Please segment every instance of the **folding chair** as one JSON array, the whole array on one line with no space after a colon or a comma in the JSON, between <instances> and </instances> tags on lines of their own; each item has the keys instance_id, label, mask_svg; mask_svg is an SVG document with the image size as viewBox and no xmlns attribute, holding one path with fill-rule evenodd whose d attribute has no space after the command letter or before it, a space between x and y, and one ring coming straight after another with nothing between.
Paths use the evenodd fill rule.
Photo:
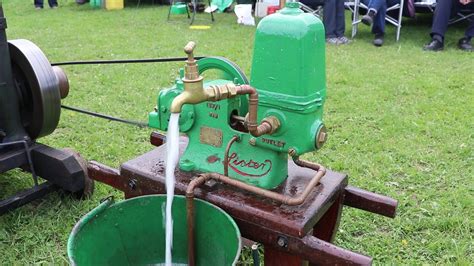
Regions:
<instances>
[{"instance_id":1,"label":"folding chair","mask_svg":"<svg viewBox=\"0 0 474 266\"><path fill-rule=\"evenodd\" d=\"M427 10L430 12L434 12L434 8L436 7L436 0L415 0L414 3L415 8L417 12L421 10Z\"/></svg>"},{"instance_id":2,"label":"folding chair","mask_svg":"<svg viewBox=\"0 0 474 266\"><path fill-rule=\"evenodd\" d=\"M454 24L465 20L474 19L474 9L473 4L470 4L465 7L460 9L456 14L455 16L450 19L449 24Z\"/></svg>"},{"instance_id":3,"label":"folding chair","mask_svg":"<svg viewBox=\"0 0 474 266\"><path fill-rule=\"evenodd\" d=\"M463 21L463 20L472 19L474 18L474 9L472 4L470 4L460 9L449 21L449 25L457 23ZM415 8L423 10L428 10L433 13L436 7L436 0L415 0L414 4Z\"/></svg>"},{"instance_id":4,"label":"folding chair","mask_svg":"<svg viewBox=\"0 0 474 266\"><path fill-rule=\"evenodd\" d=\"M303 11L307 13L310 13L321 19L322 19L322 12L324 4L324 0L301 0L299 1L300 9Z\"/></svg>"},{"instance_id":5,"label":"folding chair","mask_svg":"<svg viewBox=\"0 0 474 266\"><path fill-rule=\"evenodd\" d=\"M170 7L169 7L167 20L169 21L170 20L171 12L173 5L177 4L178 3L184 3L186 6L186 10L188 18L188 19L192 19L190 21L190 25L194 24L196 14L197 12L198 0L170 0ZM213 22L215 21L213 13L215 12L210 12L211 20ZM192 15L190 17L190 12L188 4L189 2L192 7L191 11ZM209 8L211 5L211 0L207 0Z\"/></svg>"},{"instance_id":6,"label":"folding chair","mask_svg":"<svg viewBox=\"0 0 474 266\"><path fill-rule=\"evenodd\" d=\"M400 33L402 25L402 19L404 0L400 0L400 3L394 5L387 8L387 12L385 17L385 21L386 21L393 25L397 28L396 41L398 42L400 37ZM351 3L347 1L345 5L353 14L352 29L352 38L354 38L357 33L358 28L358 24L361 23L361 19L359 19L359 13L360 15L359 9L362 8L368 11L368 7L363 3L359 0L355 0ZM398 19L390 15L390 11L395 11L393 10L398 10Z\"/></svg>"}]
</instances>

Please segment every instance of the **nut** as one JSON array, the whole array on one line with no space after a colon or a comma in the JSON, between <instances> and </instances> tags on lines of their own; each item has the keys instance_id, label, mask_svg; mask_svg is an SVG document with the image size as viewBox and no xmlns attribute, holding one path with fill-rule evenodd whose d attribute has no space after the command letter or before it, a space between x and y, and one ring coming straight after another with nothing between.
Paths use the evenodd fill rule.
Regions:
<instances>
[{"instance_id":1,"label":"nut","mask_svg":"<svg viewBox=\"0 0 474 266\"><path fill-rule=\"evenodd\" d=\"M322 147L327 140L328 136L327 130L325 126L323 124L319 130L316 137L315 144L316 149L318 149L322 148Z\"/></svg>"}]
</instances>

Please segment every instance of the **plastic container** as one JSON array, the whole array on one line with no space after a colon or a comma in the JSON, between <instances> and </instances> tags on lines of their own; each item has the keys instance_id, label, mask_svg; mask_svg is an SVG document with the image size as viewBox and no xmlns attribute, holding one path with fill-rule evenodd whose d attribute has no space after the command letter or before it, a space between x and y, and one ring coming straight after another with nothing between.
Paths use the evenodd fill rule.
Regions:
<instances>
[{"instance_id":1,"label":"plastic container","mask_svg":"<svg viewBox=\"0 0 474 266\"><path fill-rule=\"evenodd\" d=\"M276 13L276 11L280 10L280 7L278 6L268 6L267 9L267 15L269 15L275 13Z\"/></svg>"},{"instance_id":2,"label":"plastic container","mask_svg":"<svg viewBox=\"0 0 474 266\"><path fill-rule=\"evenodd\" d=\"M101 8L102 4L102 0L90 0L90 6L94 8Z\"/></svg>"},{"instance_id":3,"label":"plastic container","mask_svg":"<svg viewBox=\"0 0 474 266\"><path fill-rule=\"evenodd\" d=\"M108 10L114 10L123 9L124 7L124 0L105 0L105 8Z\"/></svg>"},{"instance_id":4,"label":"plastic container","mask_svg":"<svg viewBox=\"0 0 474 266\"><path fill-rule=\"evenodd\" d=\"M171 14L186 14L187 12L187 10L186 3L182 2L177 2L171 6Z\"/></svg>"},{"instance_id":5,"label":"plastic container","mask_svg":"<svg viewBox=\"0 0 474 266\"><path fill-rule=\"evenodd\" d=\"M165 231L164 212L166 200L166 195L148 195L134 198L116 203L109 199L87 214L76 224L71 233L68 242L68 256L72 265L152 265L165 263ZM205 201L196 199L194 204L195 210L195 236L196 246L195 253L196 265L235 265L240 255L241 243L239 229L231 217L221 209ZM174 226L173 235L173 263L182 264L187 264L187 234L186 205L184 196L174 196L172 213Z\"/></svg>"}]
</instances>

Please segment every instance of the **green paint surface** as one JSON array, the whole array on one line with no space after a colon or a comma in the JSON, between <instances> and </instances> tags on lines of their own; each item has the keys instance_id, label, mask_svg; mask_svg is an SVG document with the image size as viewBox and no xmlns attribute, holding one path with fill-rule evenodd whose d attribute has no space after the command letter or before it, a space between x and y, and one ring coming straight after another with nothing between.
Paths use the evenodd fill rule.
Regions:
<instances>
[{"instance_id":1,"label":"green paint surface","mask_svg":"<svg viewBox=\"0 0 474 266\"><path fill-rule=\"evenodd\" d=\"M321 21L314 16L302 12L296 7L289 5L279 13L266 17L260 23L256 30L251 85L256 88L259 94L258 121L271 116L278 118L281 124L279 129L273 135L266 135L256 138L233 127L231 119L232 115L246 116L247 112L247 97L243 96L217 102L206 102L194 105L185 105L180 117L180 130L189 136L189 145L180 160L180 170L224 173L224 157L227 144L235 135L240 139L233 144L229 152L229 176L259 187L270 189L275 188L287 178L288 167L287 162L289 149L294 150L298 155L315 150L315 138L322 125L323 104L325 97L325 48L324 29ZM226 84L234 81L238 84L248 83L237 66L222 58L199 60L200 73L206 76L205 71L214 69L223 72L222 79L206 81L205 86ZM169 108L174 98L183 91L182 81L177 79L174 87L160 92L157 109L149 115L149 125L166 131L169 118ZM204 135L212 135L217 141L203 141Z\"/></svg>"},{"instance_id":2,"label":"green paint surface","mask_svg":"<svg viewBox=\"0 0 474 266\"><path fill-rule=\"evenodd\" d=\"M82 218L75 227L69 238L68 245L68 253L71 263L78 265L151 265L164 263L165 257L165 231L163 211L166 200L166 195L152 195L138 197L116 203L109 201L103 203ZM231 217L219 208L205 201L196 199L194 204L195 210L195 217L196 265L231 265L238 259L241 246L239 229ZM187 242L186 202L184 196L175 196L173 203L172 213L173 219L173 263L186 264L188 259Z\"/></svg>"}]
</instances>

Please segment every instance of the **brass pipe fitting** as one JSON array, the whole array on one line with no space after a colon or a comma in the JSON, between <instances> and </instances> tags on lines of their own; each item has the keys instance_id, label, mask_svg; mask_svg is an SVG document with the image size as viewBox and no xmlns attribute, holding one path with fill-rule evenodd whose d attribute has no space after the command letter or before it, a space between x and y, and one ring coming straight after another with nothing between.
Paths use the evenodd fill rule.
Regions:
<instances>
[{"instance_id":1,"label":"brass pipe fitting","mask_svg":"<svg viewBox=\"0 0 474 266\"><path fill-rule=\"evenodd\" d=\"M195 42L190 42L185 46L184 50L188 57L186 61L185 72L183 80L184 91L174 99L170 107L171 113L180 113L183 105L186 104L195 104L207 101L218 101L223 99L235 97L237 94L237 90L235 85L231 83L229 84L218 86L211 86L205 89L203 86L203 77L199 75L199 71L198 66L194 57L193 52L196 46Z\"/></svg>"},{"instance_id":2,"label":"brass pipe fitting","mask_svg":"<svg viewBox=\"0 0 474 266\"><path fill-rule=\"evenodd\" d=\"M246 126L252 136L257 137L267 134L273 134L280 126L280 121L275 117L269 117L264 119L260 125L257 122L258 100L258 94L257 90L249 85L243 85L237 86L232 83L221 85L210 86L204 89L203 86L203 77L199 75L198 65L196 63L193 53L196 45L194 42L190 42L185 46L184 50L188 57L186 61L185 72L183 80L184 86L184 91L173 100L170 107L171 113L180 113L184 104L195 104L207 101L217 101L234 97L237 95L249 94L249 106L248 119L246 119Z\"/></svg>"},{"instance_id":3,"label":"brass pipe fitting","mask_svg":"<svg viewBox=\"0 0 474 266\"><path fill-rule=\"evenodd\" d=\"M196 46L195 42L190 42L184 47L184 52L188 55L188 59L186 61L185 72L183 80L184 86L184 91L174 99L170 107L171 113L180 113L183 105L186 104L193 104L200 103L206 101L208 97L204 91L203 86L203 77L199 75L198 67L194 58L193 52Z\"/></svg>"}]
</instances>

